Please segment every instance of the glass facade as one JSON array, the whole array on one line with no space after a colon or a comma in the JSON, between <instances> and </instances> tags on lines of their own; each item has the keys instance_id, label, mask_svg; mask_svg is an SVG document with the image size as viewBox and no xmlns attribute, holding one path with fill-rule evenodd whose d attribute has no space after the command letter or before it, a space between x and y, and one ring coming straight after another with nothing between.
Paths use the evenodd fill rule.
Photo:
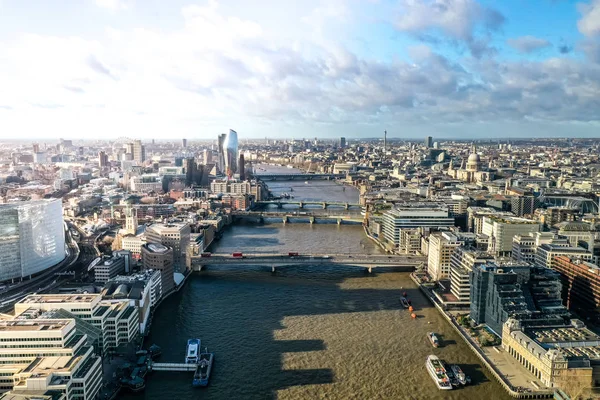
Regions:
<instances>
[{"instance_id":1,"label":"glass facade","mask_svg":"<svg viewBox=\"0 0 600 400\"><path fill-rule=\"evenodd\" d=\"M237 171L237 167L238 141L237 132L230 129L228 134L226 136L223 145L225 167L225 171L228 178L231 178Z\"/></svg>"},{"instance_id":2,"label":"glass facade","mask_svg":"<svg viewBox=\"0 0 600 400\"><path fill-rule=\"evenodd\" d=\"M37 273L62 261L65 257L65 243L64 224L62 214L62 204L60 200L46 200L0 205L0 251L3 256L0 260L0 281L25 277Z\"/></svg>"}]
</instances>

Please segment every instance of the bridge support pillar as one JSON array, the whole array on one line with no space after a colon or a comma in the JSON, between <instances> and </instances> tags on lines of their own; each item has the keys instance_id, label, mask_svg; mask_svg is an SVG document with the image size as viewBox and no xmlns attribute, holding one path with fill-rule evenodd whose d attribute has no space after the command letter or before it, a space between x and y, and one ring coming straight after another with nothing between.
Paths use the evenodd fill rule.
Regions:
<instances>
[{"instance_id":1,"label":"bridge support pillar","mask_svg":"<svg viewBox=\"0 0 600 400\"><path fill-rule=\"evenodd\" d=\"M346 202L344 206L345 210L348 210L349 208L349 204L347 203Z\"/></svg>"},{"instance_id":2,"label":"bridge support pillar","mask_svg":"<svg viewBox=\"0 0 600 400\"><path fill-rule=\"evenodd\" d=\"M276 272L276 267L274 266L271 267L271 272L274 273Z\"/></svg>"},{"instance_id":3,"label":"bridge support pillar","mask_svg":"<svg viewBox=\"0 0 600 400\"><path fill-rule=\"evenodd\" d=\"M343 219L339 218L337 220L337 225L341 225L342 224L342 220Z\"/></svg>"},{"instance_id":4,"label":"bridge support pillar","mask_svg":"<svg viewBox=\"0 0 600 400\"><path fill-rule=\"evenodd\" d=\"M304 204L301 200L299 203L299 208L302 208L300 209L304 208Z\"/></svg>"},{"instance_id":5,"label":"bridge support pillar","mask_svg":"<svg viewBox=\"0 0 600 400\"><path fill-rule=\"evenodd\" d=\"M312 215L309 219L309 221L311 225L315 223L315 217L312 217Z\"/></svg>"},{"instance_id":6,"label":"bridge support pillar","mask_svg":"<svg viewBox=\"0 0 600 400\"><path fill-rule=\"evenodd\" d=\"M368 273L371 274L372 272L372 268L370 265L368 268Z\"/></svg>"},{"instance_id":7,"label":"bridge support pillar","mask_svg":"<svg viewBox=\"0 0 600 400\"><path fill-rule=\"evenodd\" d=\"M322 203L322 208L325 209L327 208L327 203L325 202Z\"/></svg>"},{"instance_id":8,"label":"bridge support pillar","mask_svg":"<svg viewBox=\"0 0 600 400\"><path fill-rule=\"evenodd\" d=\"M283 225L284 224L286 224L289 220L288 221L288 216L286 216L282 218Z\"/></svg>"}]
</instances>

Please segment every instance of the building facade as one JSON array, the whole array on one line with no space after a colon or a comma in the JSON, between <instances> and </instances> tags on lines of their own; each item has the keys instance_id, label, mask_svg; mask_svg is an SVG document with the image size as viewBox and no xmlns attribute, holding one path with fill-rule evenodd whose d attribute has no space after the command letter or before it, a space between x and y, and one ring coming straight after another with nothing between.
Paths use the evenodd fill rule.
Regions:
<instances>
[{"instance_id":1,"label":"building facade","mask_svg":"<svg viewBox=\"0 0 600 400\"><path fill-rule=\"evenodd\" d=\"M142 252L143 270L159 270L161 274L161 284L163 293L168 293L175 288L173 260L174 260L173 248L165 246L159 243L148 243L142 246Z\"/></svg>"}]
</instances>

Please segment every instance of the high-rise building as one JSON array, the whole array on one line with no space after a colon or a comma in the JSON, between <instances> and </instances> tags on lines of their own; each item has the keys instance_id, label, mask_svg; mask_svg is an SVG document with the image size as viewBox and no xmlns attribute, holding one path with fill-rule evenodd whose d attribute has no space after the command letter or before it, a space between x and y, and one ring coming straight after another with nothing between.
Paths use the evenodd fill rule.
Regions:
<instances>
[{"instance_id":1,"label":"high-rise building","mask_svg":"<svg viewBox=\"0 0 600 400\"><path fill-rule=\"evenodd\" d=\"M346 147L346 138L344 137L340 137L339 146L342 150L343 149Z\"/></svg>"},{"instance_id":2,"label":"high-rise building","mask_svg":"<svg viewBox=\"0 0 600 400\"><path fill-rule=\"evenodd\" d=\"M427 136L425 139L425 147L428 148L432 148L433 146L433 140L432 136Z\"/></svg>"},{"instance_id":3,"label":"high-rise building","mask_svg":"<svg viewBox=\"0 0 600 400\"><path fill-rule=\"evenodd\" d=\"M218 154L217 167L220 173L224 173L225 171L225 161L224 144L227 134L222 134L218 135Z\"/></svg>"},{"instance_id":4,"label":"high-rise building","mask_svg":"<svg viewBox=\"0 0 600 400\"><path fill-rule=\"evenodd\" d=\"M104 168L108 166L108 156L105 151L101 151L98 153L99 161L99 166L100 168Z\"/></svg>"},{"instance_id":5,"label":"high-rise building","mask_svg":"<svg viewBox=\"0 0 600 400\"><path fill-rule=\"evenodd\" d=\"M244 154L240 154L239 157L239 164L238 166L239 178L242 182L243 181L246 179L245 168L245 163Z\"/></svg>"},{"instance_id":6,"label":"high-rise building","mask_svg":"<svg viewBox=\"0 0 600 400\"><path fill-rule=\"evenodd\" d=\"M142 251L143 270L160 270L161 275L162 292L166 294L175 288L173 258L174 260L174 252L172 247L165 246L159 243L147 243L142 246Z\"/></svg>"},{"instance_id":7,"label":"high-rise building","mask_svg":"<svg viewBox=\"0 0 600 400\"><path fill-rule=\"evenodd\" d=\"M133 208L129 205L125 210L125 233L135 235L137 231L138 225L137 209Z\"/></svg>"},{"instance_id":8,"label":"high-rise building","mask_svg":"<svg viewBox=\"0 0 600 400\"><path fill-rule=\"evenodd\" d=\"M384 133L384 138L383 145L384 155L387 151L387 130L385 130Z\"/></svg>"},{"instance_id":9,"label":"high-rise building","mask_svg":"<svg viewBox=\"0 0 600 400\"><path fill-rule=\"evenodd\" d=\"M452 252L464 244L457 235L449 232L444 232L442 233L434 233L429 236L428 257L428 262L427 271L429 276L436 281L449 277Z\"/></svg>"},{"instance_id":10,"label":"high-rise building","mask_svg":"<svg viewBox=\"0 0 600 400\"><path fill-rule=\"evenodd\" d=\"M189 158L185 160L185 171L186 175L185 184L186 186L190 186L195 183L194 182L195 174L196 176L197 165L194 159L195 158Z\"/></svg>"},{"instance_id":11,"label":"high-rise building","mask_svg":"<svg viewBox=\"0 0 600 400\"><path fill-rule=\"evenodd\" d=\"M596 324L600 319L600 269L597 265L584 261L579 258L573 258L566 256L557 256L552 268L561 274L561 279L563 287L563 303L572 311L578 315L592 319Z\"/></svg>"},{"instance_id":12,"label":"high-rise building","mask_svg":"<svg viewBox=\"0 0 600 400\"><path fill-rule=\"evenodd\" d=\"M133 160L141 164L145 161L146 157L145 152L145 147L142 143L141 140L135 140L133 143L132 148Z\"/></svg>"},{"instance_id":13,"label":"high-rise building","mask_svg":"<svg viewBox=\"0 0 600 400\"><path fill-rule=\"evenodd\" d=\"M182 146L184 149L187 148L187 139L183 138L182 141Z\"/></svg>"},{"instance_id":14,"label":"high-rise building","mask_svg":"<svg viewBox=\"0 0 600 400\"><path fill-rule=\"evenodd\" d=\"M225 168L225 173L230 180L237 171L238 157L238 139L237 132L231 129L230 129L224 140L223 145Z\"/></svg>"},{"instance_id":15,"label":"high-rise building","mask_svg":"<svg viewBox=\"0 0 600 400\"><path fill-rule=\"evenodd\" d=\"M0 204L0 252L2 256L0 260L0 281L23 278L40 272L62 261L65 257L65 236L62 203L60 199L45 200Z\"/></svg>"},{"instance_id":16,"label":"high-rise building","mask_svg":"<svg viewBox=\"0 0 600 400\"><path fill-rule=\"evenodd\" d=\"M190 237L191 229L189 224L185 223L173 223L171 224L153 224L146 229L146 238L148 243L161 244L172 248L173 252L173 263L175 271L183 271L185 264L185 252L187 247L190 242Z\"/></svg>"},{"instance_id":17,"label":"high-rise building","mask_svg":"<svg viewBox=\"0 0 600 400\"><path fill-rule=\"evenodd\" d=\"M437 228L447 226L447 227L454 226L454 218L449 215L449 210L447 205L438 203L429 203L424 202L420 203L412 203L398 204L383 214L382 221L383 235L385 239L397 246L400 244L400 233L401 229L422 227L427 228Z\"/></svg>"},{"instance_id":18,"label":"high-rise building","mask_svg":"<svg viewBox=\"0 0 600 400\"><path fill-rule=\"evenodd\" d=\"M494 257L490 254L470 247L458 247L453 252L451 256L450 267L450 291L456 298L458 303L466 304L470 304L470 286L471 288L470 273L478 266L493 261Z\"/></svg>"}]
</instances>

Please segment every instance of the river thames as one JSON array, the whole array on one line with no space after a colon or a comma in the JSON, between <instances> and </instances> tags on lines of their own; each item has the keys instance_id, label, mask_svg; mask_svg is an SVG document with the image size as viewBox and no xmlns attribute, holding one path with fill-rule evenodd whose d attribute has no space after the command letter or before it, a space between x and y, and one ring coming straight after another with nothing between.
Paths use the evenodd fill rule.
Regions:
<instances>
[{"instance_id":1,"label":"river thames","mask_svg":"<svg viewBox=\"0 0 600 400\"><path fill-rule=\"evenodd\" d=\"M148 380L145 394L121 396L128 399L213 399L218 400L257 399L509 399L508 395L482 366L477 358L418 290L406 272L377 272L370 275L359 269L344 267L285 267L272 274L269 269L227 266L210 268L192 276L182 290L165 301L156 312L148 343L156 343L164 349L160 362L183 362L187 338L198 337L216 356L210 387L196 390L191 385L192 373L155 372ZM380 253L379 248L365 236L361 227L355 225L274 223L264 225L248 224L229 227L221 240L213 245L212 252L281 252L295 251L302 253ZM274 192L290 192L296 199L358 202L358 191L328 181L282 182L267 182ZM473 380L473 385L450 391L439 391L425 370L425 358L432 353L452 363L458 363ZM420 318L413 320L398 302L403 291L407 292ZM438 332L445 346L434 350L426 338L426 331Z\"/></svg>"}]
</instances>

